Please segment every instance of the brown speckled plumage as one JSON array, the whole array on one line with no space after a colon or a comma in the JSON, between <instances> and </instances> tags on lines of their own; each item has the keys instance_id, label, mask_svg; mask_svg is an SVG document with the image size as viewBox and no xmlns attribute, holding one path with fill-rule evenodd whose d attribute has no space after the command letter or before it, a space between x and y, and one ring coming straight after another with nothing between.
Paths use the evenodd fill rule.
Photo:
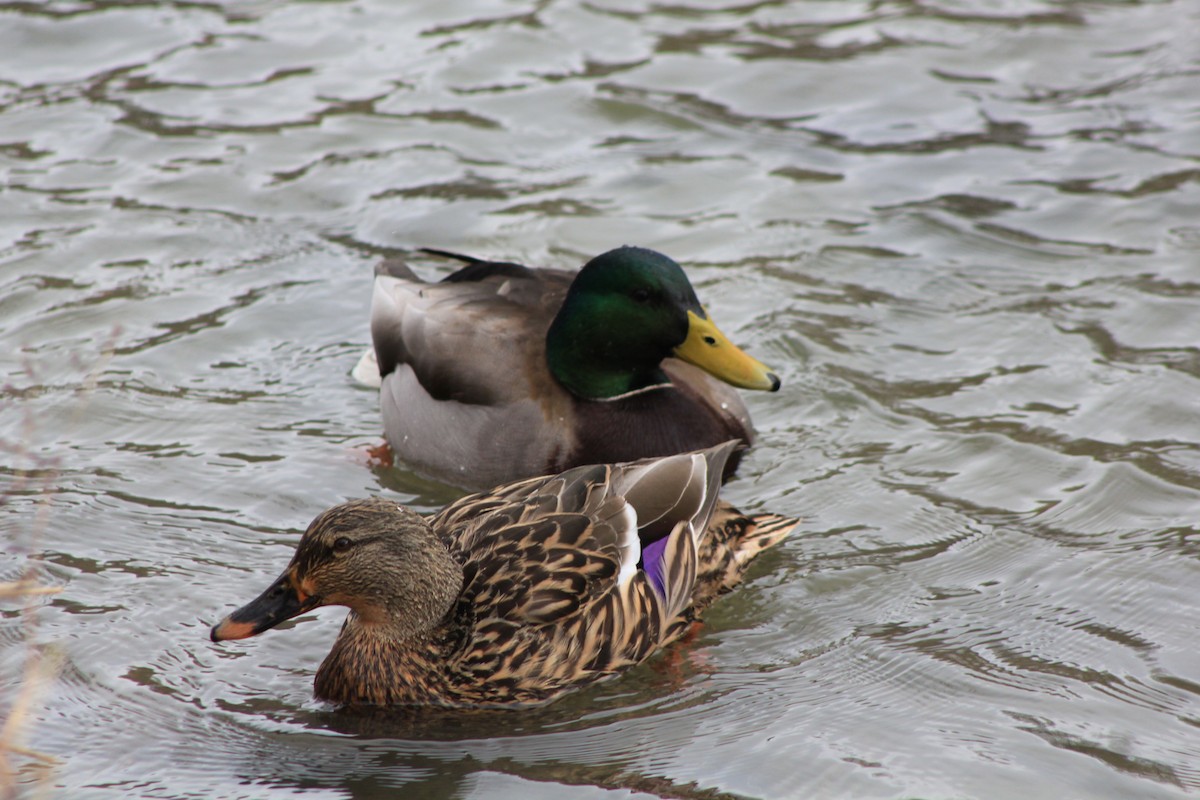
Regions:
<instances>
[{"instance_id":1,"label":"brown speckled plumage","mask_svg":"<svg viewBox=\"0 0 1200 800\"><path fill-rule=\"evenodd\" d=\"M463 498L426 520L384 498L353 501L323 512L308 528L286 573L264 595L213 629L214 640L253 635L287 617L273 611L265 617L262 605L294 590L287 616L321 604L346 604L352 611L315 679L316 696L340 704L396 704L483 707L540 703L639 663L679 636L700 611L741 579L747 563L759 552L786 537L797 521L774 515L746 516L716 498L723 466L734 447L731 442L709 450L628 464L581 467L556 476L530 479ZM642 546L666 535L661 594L639 562Z\"/></svg>"}]
</instances>

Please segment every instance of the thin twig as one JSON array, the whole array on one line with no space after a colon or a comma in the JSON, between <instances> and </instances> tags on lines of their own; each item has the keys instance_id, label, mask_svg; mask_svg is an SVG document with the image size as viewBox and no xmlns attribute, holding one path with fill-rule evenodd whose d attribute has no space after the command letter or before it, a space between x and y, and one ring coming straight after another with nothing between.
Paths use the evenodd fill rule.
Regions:
<instances>
[{"instance_id":1,"label":"thin twig","mask_svg":"<svg viewBox=\"0 0 1200 800\"><path fill-rule=\"evenodd\" d=\"M9 496L24 492L39 479L37 508L26 539L26 562L19 579L0 583L0 600L22 599L21 630L26 646L26 653L19 687L0 726L0 798L18 798L19 771L14 762L14 755L33 764L34 771L41 773L33 782L42 792L48 790L53 773L60 763L59 759L28 747L24 743L25 733L35 716L43 694L58 676L63 656L59 649L36 644L36 615L39 599L62 591L62 587L42 584L38 566L27 558L47 529L55 489L54 484L61 472L59 460L34 453L31 445L37 432L37 423L33 414L26 407L23 421L21 441L15 443L3 442L4 449L10 450L15 462L29 464L29 468L16 471L19 479ZM104 347L101 354L77 389L78 406L74 409L66 428L73 429L82 416L84 408L94 392L101 374L113 355L118 329L114 329ZM31 380L36 380L36 370L27 362L25 371ZM0 506L9 498L0 494Z\"/></svg>"}]
</instances>

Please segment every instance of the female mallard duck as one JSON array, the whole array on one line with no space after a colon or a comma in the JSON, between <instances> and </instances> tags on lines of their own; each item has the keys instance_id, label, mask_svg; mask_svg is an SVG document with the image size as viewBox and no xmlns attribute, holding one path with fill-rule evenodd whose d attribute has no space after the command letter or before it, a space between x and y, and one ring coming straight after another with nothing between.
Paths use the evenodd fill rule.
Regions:
<instances>
[{"instance_id":1,"label":"female mallard duck","mask_svg":"<svg viewBox=\"0 0 1200 800\"><path fill-rule=\"evenodd\" d=\"M384 498L356 500L325 511L307 528L287 569L260 597L229 615L211 631L213 641L250 637L320 605L338 604L352 609L333 647L316 673L315 696L338 704L423 705L494 707L540 703L639 663L676 638L716 596L738 582L751 558L788 535L797 521L771 514L747 516L717 499L722 471L736 443L730 442L708 450L624 464L577 467L556 476L529 479L458 500L428 520Z\"/></svg>"},{"instance_id":2,"label":"female mallard duck","mask_svg":"<svg viewBox=\"0 0 1200 800\"><path fill-rule=\"evenodd\" d=\"M751 445L754 435L745 404L730 386L775 391L780 378L732 344L709 319L680 265L650 249L626 246L598 255L575 274L430 251L469 262L467 266L434 285L418 280L402 262L385 262L375 282L371 321L385 435L398 458L438 479L474 489L590 463L618 462L690 451L736 439Z\"/></svg>"}]
</instances>

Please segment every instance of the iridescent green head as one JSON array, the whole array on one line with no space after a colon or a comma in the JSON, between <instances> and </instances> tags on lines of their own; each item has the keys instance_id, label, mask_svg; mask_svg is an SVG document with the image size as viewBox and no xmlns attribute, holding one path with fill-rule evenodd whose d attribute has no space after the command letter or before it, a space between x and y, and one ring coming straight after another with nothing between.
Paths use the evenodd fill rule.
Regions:
<instances>
[{"instance_id":1,"label":"iridescent green head","mask_svg":"<svg viewBox=\"0 0 1200 800\"><path fill-rule=\"evenodd\" d=\"M586 264L575 279L547 334L547 361L554 377L575 395L589 399L606 399L669 382L660 364L668 356L679 357L738 387L775 391L780 380L763 365L734 346L708 318L682 268L667 256L645 248L626 246L599 255Z\"/></svg>"}]
</instances>

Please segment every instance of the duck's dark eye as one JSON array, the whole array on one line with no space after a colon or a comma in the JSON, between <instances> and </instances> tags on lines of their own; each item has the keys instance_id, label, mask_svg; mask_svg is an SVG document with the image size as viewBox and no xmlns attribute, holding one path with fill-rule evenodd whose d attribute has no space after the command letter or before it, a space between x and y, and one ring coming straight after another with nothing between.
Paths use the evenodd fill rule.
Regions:
<instances>
[{"instance_id":1,"label":"duck's dark eye","mask_svg":"<svg viewBox=\"0 0 1200 800\"><path fill-rule=\"evenodd\" d=\"M353 541L348 537L343 536L336 539L333 544L333 550L337 553L343 553L349 550L353 545Z\"/></svg>"},{"instance_id":2,"label":"duck's dark eye","mask_svg":"<svg viewBox=\"0 0 1200 800\"><path fill-rule=\"evenodd\" d=\"M639 288L632 291L632 296L635 301L639 303L644 304L650 301L651 297L650 291L644 288Z\"/></svg>"}]
</instances>

